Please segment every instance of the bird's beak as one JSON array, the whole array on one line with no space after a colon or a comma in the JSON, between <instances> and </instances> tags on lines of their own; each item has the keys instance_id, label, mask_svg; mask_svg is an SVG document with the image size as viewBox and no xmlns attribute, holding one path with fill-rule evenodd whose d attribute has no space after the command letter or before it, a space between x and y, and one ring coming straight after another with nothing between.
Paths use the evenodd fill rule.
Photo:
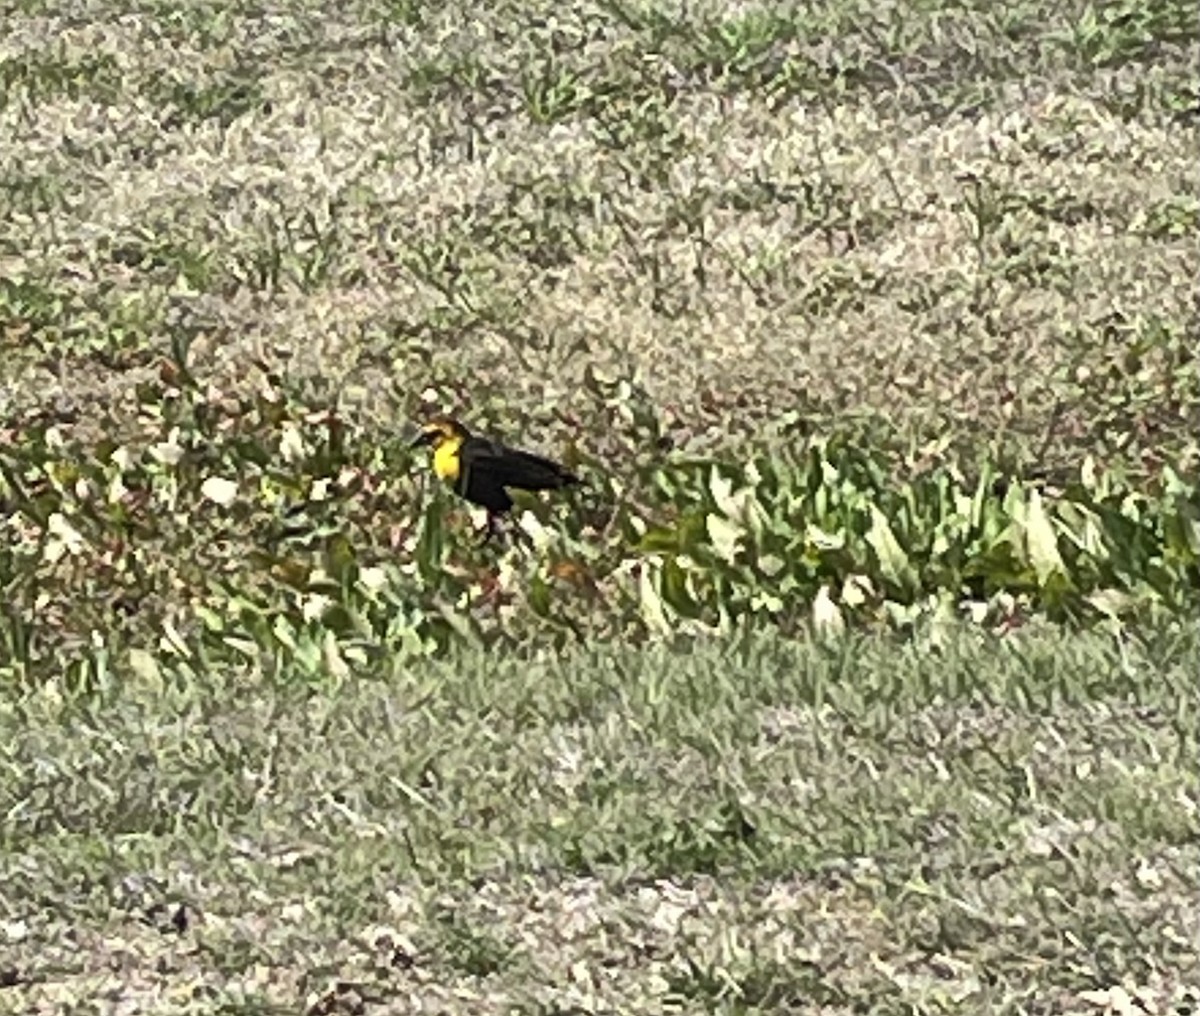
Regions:
<instances>
[{"instance_id":1,"label":"bird's beak","mask_svg":"<svg viewBox=\"0 0 1200 1016\"><path fill-rule=\"evenodd\" d=\"M425 445L431 444L434 438L434 433L431 431L426 431L422 430L410 443L409 447L414 448Z\"/></svg>"}]
</instances>

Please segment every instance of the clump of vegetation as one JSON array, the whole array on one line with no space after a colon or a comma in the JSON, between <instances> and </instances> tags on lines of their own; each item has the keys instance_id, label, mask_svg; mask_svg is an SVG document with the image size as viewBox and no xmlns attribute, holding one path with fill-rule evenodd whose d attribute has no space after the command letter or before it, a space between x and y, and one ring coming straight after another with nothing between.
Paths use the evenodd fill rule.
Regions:
<instances>
[{"instance_id":1,"label":"clump of vegetation","mask_svg":"<svg viewBox=\"0 0 1200 1016\"><path fill-rule=\"evenodd\" d=\"M490 646L550 645L725 631L764 624L788 631L862 624L906 628L954 618L995 626L1022 622L1035 614L1077 625L1184 617L1200 608L1200 494L1189 470L1165 463L1153 482L1137 485L1088 459L1060 487L1022 480L983 455L970 474L928 452L902 456L849 431L803 435L781 428L730 457L669 450L669 434L650 400L627 380L594 379L574 397L573 410L608 438L616 453L599 460L578 444L563 445L562 454L587 480L582 492L550 504L517 493L519 539L482 543L468 510L429 475L425 456L407 447L415 427L374 440L334 410L297 402L265 376L251 397L220 397L168 364L167 376L141 385L140 437L81 444L47 423L12 431L2 465L11 536L3 551L7 612L4 630L8 679L40 680L74 659L81 680L133 651L179 653L200 668L225 660L323 669L333 653L355 659L440 653L459 640Z\"/></svg>"}]
</instances>

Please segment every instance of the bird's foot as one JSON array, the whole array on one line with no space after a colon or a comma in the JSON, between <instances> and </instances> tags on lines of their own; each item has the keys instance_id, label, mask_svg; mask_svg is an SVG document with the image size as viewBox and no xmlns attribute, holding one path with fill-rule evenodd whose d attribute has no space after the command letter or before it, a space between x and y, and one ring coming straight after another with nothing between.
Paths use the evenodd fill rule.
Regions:
<instances>
[{"instance_id":1,"label":"bird's foot","mask_svg":"<svg viewBox=\"0 0 1200 1016\"><path fill-rule=\"evenodd\" d=\"M481 545L487 545L491 543L494 538L499 537L502 541L505 534L502 526L498 517L489 512L481 541Z\"/></svg>"},{"instance_id":2,"label":"bird's foot","mask_svg":"<svg viewBox=\"0 0 1200 1016\"><path fill-rule=\"evenodd\" d=\"M493 538L498 538L504 544L511 542L528 546L533 546L532 537L517 524L507 525L502 521L500 516L489 514L481 544L486 545L492 542Z\"/></svg>"}]
</instances>

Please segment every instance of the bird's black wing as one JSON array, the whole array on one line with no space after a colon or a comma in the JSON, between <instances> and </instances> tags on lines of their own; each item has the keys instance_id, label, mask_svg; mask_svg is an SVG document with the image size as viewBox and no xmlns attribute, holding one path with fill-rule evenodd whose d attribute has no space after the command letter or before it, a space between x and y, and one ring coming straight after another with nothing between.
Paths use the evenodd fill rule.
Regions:
<instances>
[{"instance_id":1,"label":"bird's black wing","mask_svg":"<svg viewBox=\"0 0 1200 1016\"><path fill-rule=\"evenodd\" d=\"M542 456L509 447L497 442L482 438L472 438L464 444L460 455L464 469L476 478L472 483L507 486L530 490L556 489L579 482L578 478L560 465Z\"/></svg>"}]
</instances>

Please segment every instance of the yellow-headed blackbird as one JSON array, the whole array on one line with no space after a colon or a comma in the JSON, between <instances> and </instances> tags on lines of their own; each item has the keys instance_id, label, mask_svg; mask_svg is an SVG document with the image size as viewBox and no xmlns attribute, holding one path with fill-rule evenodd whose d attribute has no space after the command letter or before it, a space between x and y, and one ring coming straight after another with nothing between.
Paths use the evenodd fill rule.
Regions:
<instances>
[{"instance_id":1,"label":"yellow-headed blackbird","mask_svg":"<svg viewBox=\"0 0 1200 1016\"><path fill-rule=\"evenodd\" d=\"M432 463L435 474L466 500L485 508L488 513L488 538L496 529L496 516L509 512L514 503L506 488L533 490L557 489L579 483L579 478L557 463L532 453L512 448L493 440L472 434L463 424L449 417L436 417L423 425L421 433L412 442L412 446L427 445L433 448Z\"/></svg>"}]
</instances>

